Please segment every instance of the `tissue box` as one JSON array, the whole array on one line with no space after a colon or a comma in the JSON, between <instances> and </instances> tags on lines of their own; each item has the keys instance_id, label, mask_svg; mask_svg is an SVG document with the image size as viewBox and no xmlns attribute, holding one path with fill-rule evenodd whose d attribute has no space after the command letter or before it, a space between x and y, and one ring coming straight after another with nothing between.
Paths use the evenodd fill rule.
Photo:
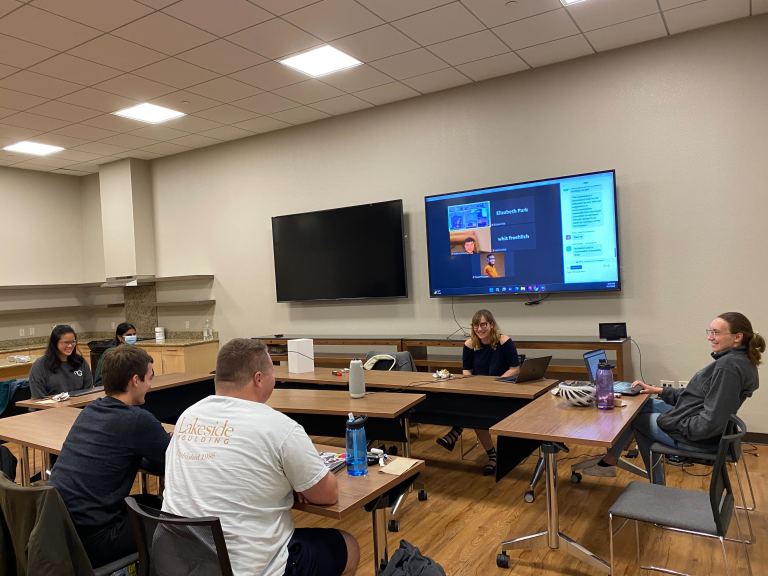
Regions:
<instances>
[{"instance_id":1,"label":"tissue box","mask_svg":"<svg viewBox=\"0 0 768 576\"><path fill-rule=\"evenodd\" d=\"M289 373L305 373L314 371L314 352L312 339L295 339L287 341L288 353L288 367Z\"/></svg>"}]
</instances>

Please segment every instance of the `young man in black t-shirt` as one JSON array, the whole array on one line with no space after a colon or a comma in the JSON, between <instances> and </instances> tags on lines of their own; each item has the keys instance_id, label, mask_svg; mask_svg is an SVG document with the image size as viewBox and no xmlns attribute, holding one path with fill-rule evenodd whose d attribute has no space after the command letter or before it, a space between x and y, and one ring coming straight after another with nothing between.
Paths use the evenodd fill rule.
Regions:
<instances>
[{"instance_id":1,"label":"young man in black t-shirt","mask_svg":"<svg viewBox=\"0 0 768 576\"><path fill-rule=\"evenodd\" d=\"M61 494L93 566L101 566L136 551L123 499L129 494L139 467L157 473L164 472L165 454L170 438L158 420L150 413L140 408L154 375L152 357L143 350L134 346L118 346L104 353L102 376L106 396L86 406L76 420L65 441L60 455L53 469L50 482Z\"/></svg>"}]
</instances>

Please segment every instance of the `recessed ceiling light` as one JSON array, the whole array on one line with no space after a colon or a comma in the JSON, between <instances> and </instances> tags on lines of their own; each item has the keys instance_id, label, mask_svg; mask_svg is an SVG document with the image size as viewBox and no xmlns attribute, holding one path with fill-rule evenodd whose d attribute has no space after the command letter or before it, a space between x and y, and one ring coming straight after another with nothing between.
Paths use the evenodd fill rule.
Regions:
<instances>
[{"instance_id":1,"label":"recessed ceiling light","mask_svg":"<svg viewBox=\"0 0 768 576\"><path fill-rule=\"evenodd\" d=\"M328 45L327 45L281 60L278 62L314 77L322 76L330 73L360 65L362 62Z\"/></svg>"},{"instance_id":2,"label":"recessed ceiling light","mask_svg":"<svg viewBox=\"0 0 768 576\"><path fill-rule=\"evenodd\" d=\"M567 6L585 1L586 0L561 0L561 3L565 6Z\"/></svg>"},{"instance_id":3,"label":"recessed ceiling light","mask_svg":"<svg viewBox=\"0 0 768 576\"><path fill-rule=\"evenodd\" d=\"M14 152L29 154L39 156L46 156L64 150L62 147L27 141L23 141L4 147L4 150Z\"/></svg>"},{"instance_id":4,"label":"recessed ceiling light","mask_svg":"<svg viewBox=\"0 0 768 576\"><path fill-rule=\"evenodd\" d=\"M113 113L115 115L148 123L157 124L186 115L185 113L148 103L144 103L132 107L123 109Z\"/></svg>"}]
</instances>

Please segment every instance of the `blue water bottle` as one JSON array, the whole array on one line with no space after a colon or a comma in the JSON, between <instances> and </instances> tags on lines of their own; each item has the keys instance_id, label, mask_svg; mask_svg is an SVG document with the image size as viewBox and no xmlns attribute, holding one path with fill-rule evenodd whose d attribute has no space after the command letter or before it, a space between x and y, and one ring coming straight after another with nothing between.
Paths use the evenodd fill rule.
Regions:
<instances>
[{"instance_id":1,"label":"blue water bottle","mask_svg":"<svg viewBox=\"0 0 768 576\"><path fill-rule=\"evenodd\" d=\"M598 409L614 409L614 383L612 370L613 366L609 365L606 360L600 360L595 380L597 405Z\"/></svg>"},{"instance_id":2,"label":"blue water bottle","mask_svg":"<svg viewBox=\"0 0 768 576\"><path fill-rule=\"evenodd\" d=\"M367 446L364 426L367 416L358 416L356 419L351 411L348 416L348 420L346 424L346 464L348 476L363 476L367 474Z\"/></svg>"}]
</instances>

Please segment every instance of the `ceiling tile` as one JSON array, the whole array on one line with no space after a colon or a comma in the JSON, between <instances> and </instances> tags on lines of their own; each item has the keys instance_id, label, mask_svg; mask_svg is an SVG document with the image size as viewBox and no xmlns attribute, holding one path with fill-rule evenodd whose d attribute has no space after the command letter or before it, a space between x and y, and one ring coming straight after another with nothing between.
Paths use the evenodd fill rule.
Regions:
<instances>
[{"instance_id":1,"label":"ceiling tile","mask_svg":"<svg viewBox=\"0 0 768 576\"><path fill-rule=\"evenodd\" d=\"M593 50L581 34L575 36L569 37L524 49L518 51L518 54L529 64L534 67L539 67L544 66L565 60L572 59L594 53Z\"/></svg>"},{"instance_id":2,"label":"ceiling tile","mask_svg":"<svg viewBox=\"0 0 768 576\"><path fill-rule=\"evenodd\" d=\"M81 124L74 124L54 131L53 133L91 141L103 139L115 135L115 133L107 130ZM82 147L78 147L78 149L83 149ZM84 150L88 152L92 150Z\"/></svg>"},{"instance_id":3,"label":"ceiling tile","mask_svg":"<svg viewBox=\"0 0 768 576\"><path fill-rule=\"evenodd\" d=\"M217 0L213 3L209 0L183 0L164 9L164 12L195 26L218 36L224 36L270 19L273 15L245 0Z\"/></svg>"},{"instance_id":4,"label":"ceiling tile","mask_svg":"<svg viewBox=\"0 0 768 576\"><path fill-rule=\"evenodd\" d=\"M340 90L322 82L317 80L309 80L300 83L275 90L274 93L303 104L308 104L322 100L339 96L343 94Z\"/></svg>"},{"instance_id":5,"label":"ceiling tile","mask_svg":"<svg viewBox=\"0 0 768 576\"><path fill-rule=\"evenodd\" d=\"M210 71L174 58L169 58L134 71L133 74L170 85L179 88L184 88L210 80L218 76Z\"/></svg>"},{"instance_id":6,"label":"ceiling tile","mask_svg":"<svg viewBox=\"0 0 768 576\"><path fill-rule=\"evenodd\" d=\"M330 117L330 115L317 109L304 106L299 107L272 114L272 117L278 120L294 125L305 124Z\"/></svg>"},{"instance_id":7,"label":"ceiling tile","mask_svg":"<svg viewBox=\"0 0 768 576\"><path fill-rule=\"evenodd\" d=\"M85 144L77 147L76 150L94 153L103 156L114 156L125 151L125 147L119 147L96 142Z\"/></svg>"},{"instance_id":8,"label":"ceiling tile","mask_svg":"<svg viewBox=\"0 0 768 576\"><path fill-rule=\"evenodd\" d=\"M561 9L563 5L559 0L519 0L510 2L506 0L462 0L462 3L489 27L495 27L507 23L523 19L552 10Z\"/></svg>"},{"instance_id":9,"label":"ceiling tile","mask_svg":"<svg viewBox=\"0 0 768 576\"><path fill-rule=\"evenodd\" d=\"M660 13L656 0L624 0L620 3L613 0L592 0L574 4L567 9L582 31L587 31L597 29L657 13Z\"/></svg>"},{"instance_id":10,"label":"ceiling tile","mask_svg":"<svg viewBox=\"0 0 768 576\"><path fill-rule=\"evenodd\" d=\"M17 110L8 109L4 108L0 108L0 118L1 118L14 114L18 112Z\"/></svg>"},{"instance_id":11,"label":"ceiling tile","mask_svg":"<svg viewBox=\"0 0 768 576\"><path fill-rule=\"evenodd\" d=\"M525 62L514 53L511 52L457 66L459 70L474 80L478 81L522 71L530 68Z\"/></svg>"},{"instance_id":12,"label":"ceiling tile","mask_svg":"<svg viewBox=\"0 0 768 576\"><path fill-rule=\"evenodd\" d=\"M16 110L23 110L45 102L46 98L43 98L12 90L8 90L0 87L0 107Z\"/></svg>"},{"instance_id":13,"label":"ceiling tile","mask_svg":"<svg viewBox=\"0 0 768 576\"><path fill-rule=\"evenodd\" d=\"M162 155L170 155L188 151L190 148L183 146L167 142L162 142L141 148L145 151Z\"/></svg>"},{"instance_id":14,"label":"ceiling tile","mask_svg":"<svg viewBox=\"0 0 768 576\"><path fill-rule=\"evenodd\" d=\"M85 89L69 94L60 98L61 101L105 112L114 112L118 110L138 104L138 100L127 99L117 95L92 88L85 88Z\"/></svg>"},{"instance_id":15,"label":"ceiling tile","mask_svg":"<svg viewBox=\"0 0 768 576\"><path fill-rule=\"evenodd\" d=\"M103 81L121 74L120 70L102 65L67 54L60 54L32 67L32 71L49 76L78 83L86 86Z\"/></svg>"},{"instance_id":16,"label":"ceiling tile","mask_svg":"<svg viewBox=\"0 0 768 576\"><path fill-rule=\"evenodd\" d=\"M100 34L98 30L77 23L40 9L26 5L0 19L0 34L5 34L40 45L57 50L66 50L91 39Z\"/></svg>"},{"instance_id":17,"label":"ceiling tile","mask_svg":"<svg viewBox=\"0 0 768 576\"><path fill-rule=\"evenodd\" d=\"M701 1L702 0L659 0L659 4L662 10L667 10L694 3Z\"/></svg>"},{"instance_id":18,"label":"ceiling tile","mask_svg":"<svg viewBox=\"0 0 768 576\"><path fill-rule=\"evenodd\" d=\"M188 147L189 148L202 148L220 143L220 141L218 140L196 134L189 134L179 138L175 139L170 142L173 143Z\"/></svg>"},{"instance_id":19,"label":"ceiling tile","mask_svg":"<svg viewBox=\"0 0 768 576\"><path fill-rule=\"evenodd\" d=\"M464 7L457 2L400 20L394 23L397 28L424 46L480 31L486 27Z\"/></svg>"},{"instance_id":20,"label":"ceiling tile","mask_svg":"<svg viewBox=\"0 0 768 576\"><path fill-rule=\"evenodd\" d=\"M138 0L142 3L155 9L160 10L179 0Z\"/></svg>"},{"instance_id":21,"label":"ceiling tile","mask_svg":"<svg viewBox=\"0 0 768 576\"><path fill-rule=\"evenodd\" d=\"M438 70L449 66L446 63L423 48L411 51L386 58L370 63L376 68L394 78L401 79Z\"/></svg>"},{"instance_id":22,"label":"ceiling tile","mask_svg":"<svg viewBox=\"0 0 768 576\"><path fill-rule=\"evenodd\" d=\"M26 112L20 112L13 115L3 118L2 122L6 125L14 126L36 130L45 131L51 131L66 126L70 122Z\"/></svg>"},{"instance_id":23,"label":"ceiling tile","mask_svg":"<svg viewBox=\"0 0 768 576\"><path fill-rule=\"evenodd\" d=\"M127 72L147 65L165 58L165 55L121 38L109 35L105 35L70 50L70 53L88 60L116 68Z\"/></svg>"},{"instance_id":24,"label":"ceiling tile","mask_svg":"<svg viewBox=\"0 0 768 576\"><path fill-rule=\"evenodd\" d=\"M314 4L287 14L282 17L304 30L324 40L328 41L380 25L384 23L380 18L353 0L322 0Z\"/></svg>"},{"instance_id":25,"label":"ceiling tile","mask_svg":"<svg viewBox=\"0 0 768 576\"><path fill-rule=\"evenodd\" d=\"M660 14L656 14L592 31L585 34L592 46L599 52L666 36L667 32Z\"/></svg>"},{"instance_id":26,"label":"ceiling tile","mask_svg":"<svg viewBox=\"0 0 768 576\"><path fill-rule=\"evenodd\" d=\"M0 0L0 17L22 6L22 3L15 0Z\"/></svg>"},{"instance_id":27,"label":"ceiling tile","mask_svg":"<svg viewBox=\"0 0 768 576\"><path fill-rule=\"evenodd\" d=\"M152 103L166 107L189 114L219 105L219 102L188 91L177 91L151 100Z\"/></svg>"},{"instance_id":28,"label":"ceiling tile","mask_svg":"<svg viewBox=\"0 0 768 576\"><path fill-rule=\"evenodd\" d=\"M104 114L106 115L99 116L83 121L82 124L118 133L129 132L145 124L137 121L110 114Z\"/></svg>"},{"instance_id":29,"label":"ceiling tile","mask_svg":"<svg viewBox=\"0 0 768 576\"><path fill-rule=\"evenodd\" d=\"M9 65L21 68L25 68L52 56L56 54L54 50L30 43L11 36L0 34L0 62Z\"/></svg>"},{"instance_id":30,"label":"ceiling tile","mask_svg":"<svg viewBox=\"0 0 768 576\"><path fill-rule=\"evenodd\" d=\"M228 37L227 39L239 45L271 59L275 59L320 45L322 41L287 22L281 19L273 19L242 31Z\"/></svg>"},{"instance_id":31,"label":"ceiling tile","mask_svg":"<svg viewBox=\"0 0 768 576\"><path fill-rule=\"evenodd\" d=\"M306 75L279 63L275 62L266 62L266 63L231 74L231 77L264 90L271 90L303 81L307 79Z\"/></svg>"},{"instance_id":32,"label":"ceiling tile","mask_svg":"<svg viewBox=\"0 0 768 576\"><path fill-rule=\"evenodd\" d=\"M199 111L195 115L215 122L225 124L229 124L253 118L255 114L251 112L229 105L222 105L217 107Z\"/></svg>"},{"instance_id":33,"label":"ceiling tile","mask_svg":"<svg viewBox=\"0 0 768 576\"><path fill-rule=\"evenodd\" d=\"M291 125L267 116L262 116L260 117L235 124L234 126L238 127L257 133L262 133L289 127Z\"/></svg>"},{"instance_id":34,"label":"ceiling tile","mask_svg":"<svg viewBox=\"0 0 768 576\"><path fill-rule=\"evenodd\" d=\"M670 33L674 34L739 18L749 16L749 0L706 0L697 3L666 11L664 15Z\"/></svg>"},{"instance_id":35,"label":"ceiling tile","mask_svg":"<svg viewBox=\"0 0 768 576\"><path fill-rule=\"evenodd\" d=\"M350 94L345 95L315 103L311 106L332 115L340 115L371 107L371 104Z\"/></svg>"},{"instance_id":36,"label":"ceiling tile","mask_svg":"<svg viewBox=\"0 0 768 576\"><path fill-rule=\"evenodd\" d=\"M371 61L411 50L420 47L417 43L389 24L388 24L347 36L331 42L332 46L354 57L363 62Z\"/></svg>"},{"instance_id":37,"label":"ceiling tile","mask_svg":"<svg viewBox=\"0 0 768 576\"><path fill-rule=\"evenodd\" d=\"M100 115L101 112L87 108L82 107L59 101L50 101L33 108L27 111L32 113L68 121L69 122L77 122Z\"/></svg>"},{"instance_id":38,"label":"ceiling tile","mask_svg":"<svg viewBox=\"0 0 768 576\"><path fill-rule=\"evenodd\" d=\"M15 67L3 64L0 64L0 78L6 77L19 71L19 69Z\"/></svg>"},{"instance_id":39,"label":"ceiling tile","mask_svg":"<svg viewBox=\"0 0 768 576\"><path fill-rule=\"evenodd\" d=\"M358 92L355 95L375 105L383 105L388 103L413 97L419 96L419 93L399 82L392 82L392 83L372 88Z\"/></svg>"},{"instance_id":40,"label":"ceiling tile","mask_svg":"<svg viewBox=\"0 0 768 576\"><path fill-rule=\"evenodd\" d=\"M509 52L509 48L490 31L486 30L430 46L429 50L453 66Z\"/></svg>"},{"instance_id":41,"label":"ceiling tile","mask_svg":"<svg viewBox=\"0 0 768 576\"><path fill-rule=\"evenodd\" d=\"M102 154L97 154L76 150L64 150L57 153L56 155L64 159L72 161L73 163L78 162L85 162L95 160L103 156Z\"/></svg>"},{"instance_id":42,"label":"ceiling tile","mask_svg":"<svg viewBox=\"0 0 768 576\"><path fill-rule=\"evenodd\" d=\"M324 82L346 92L354 92L380 85L390 83L392 78L373 68L367 65L361 65L356 67L340 71L322 78Z\"/></svg>"},{"instance_id":43,"label":"ceiling tile","mask_svg":"<svg viewBox=\"0 0 768 576\"><path fill-rule=\"evenodd\" d=\"M514 50L543 43L577 34L579 31L564 9L560 9L498 27L493 30L502 40Z\"/></svg>"},{"instance_id":44,"label":"ceiling tile","mask_svg":"<svg viewBox=\"0 0 768 576\"><path fill-rule=\"evenodd\" d=\"M764 13L768 13L768 0L752 0L752 11L753 15L761 14Z\"/></svg>"},{"instance_id":45,"label":"ceiling tile","mask_svg":"<svg viewBox=\"0 0 768 576\"><path fill-rule=\"evenodd\" d=\"M210 34L162 13L156 12L152 14L118 29L113 32L114 35L134 42L165 54L174 55L211 41L216 38Z\"/></svg>"},{"instance_id":46,"label":"ceiling tile","mask_svg":"<svg viewBox=\"0 0 768 576\"><path fill-rule=\"evenodd\" d=\"M35 0L33 5L66 18L106 32L146 15L153 10L132 0Z\"/></svg>"},{"instance_id":47,"label":"ceiling tile","mask_svg":"<svg viewBox=\"0 0 768 576\"><path fill-rule=\"evenodd\" d=\"M225 40L218 40L177 55L178 58L221 74L227 74L265 62L266 58L246 49Z\"/></svg>"},{"instance_id":48,"label":"ceiling tile","mask_svg":"<svg viewBox=\"0 0 768 576\"><path fill-rule=\"evenodd\" d=\"M16 90L30 94L47 98L56 98L78 90L82 88L82 86L25 70L0 80L0 87Z\"/></svg>"},{"instance_id":49,"label":"ceiling tile","mask_svg":"<svg viewBox=\"0 0 768 576\"><path fill-rule=\"evenodd\" d=\"M316 2L318 0L249 0L253 3L265 9L274 14L279 15L290 12Z\"/></svg>"},{"instance_id":50,"label":"ceiling tile","mask_svg":"<svg viewBox=\"0 0 768 576\"><path fill-rule=\"evenodd\" d=\"M236 106L249 110L258 114L267 115L271 114L299 106L298 103L275 94L271 93L263 93L236 102Z\"/></svg>"},{"instance_id":51,"label":"ceiling tile","mask_svg":"<svg viewBox=\"0 0 768 576\"><path fill-rule=\"evenodd\" d=\"M399 19L443 5L450 3L450 0L358 0L358 2L385 20L390 21Z\"/></svg>"},{"instance_id":52,"label":"ceiling tile","mask_svg":"<svg viewBox=\"0 0 768 576\"><path fill-rule=\"evenodd\" d=\"M168 141L188 135L185 132L164 126L165 125L149 125L134 131L130 132L130 135L161 141Z\"/></svg>"},{"instance_id":53,"label":"ceiling tile","mask_svg":"<svg viewBox=\"0 0 768 576\"><path fill-rule=\"evenodd\" d=\"M135 159L150 160L155 159L161 157L161 154L140 149L136 149L134 150L127 151L118 155L118 158L128 158Z\"/></svg>"},{"instance_id":54,"label":"ceiling tile","mask_svg":"<svg viewBox=\"0 0 768 576\"><path fill-rule=\"evenodd\" d=\"M58 146L68 149L71 149L86 144L86 140L53 133L47 133L43 135L46 144Z\"/></svg>"},{"instance_id":55,"label":"ceiling tile","mask_svg":"<svg viewBox=\"0 0 768 576\"><path fill-rule=\"evenodd\" d=\"M251 136L251 132L232 126L225 126L223 127L203 132L200 134L213 138L226 141L238 139Z\"/></svg>"},{"instance_id":56,"label":"ceiling tile","mask_svg":"<svg viewBox=\"0 0 768 576\"><path fill-rule=\"evenodd\" d=\"M144 148L155 143L153 140L136 136L129 134L119 134L101 140L102 143L106 144L130 149L137 148Z\"/></svg>"},{"instance_id":57,"label":"ceiling tile","mask_svg":"<svg viewBox=\"0 0 768 576\"><path fill-rule=\"evenodd\" d=\"M41 130L25 128L10 125L0 124L0 147L17 141L31 138L41 133Z\"/></svg>"},{"instance_id":58,"label":"ceiling tile","mask_svg":"<svg viewBox=\"0 0 768 576\"><path fill-rule=\"evenodd\" d=\"M228 77L221 77L189 88L189 91L223 102L228 102L240 99L257 94L262 92L262 90L253 86L238 81Z\"/></svg>"},{"instance_id":59,"label":"ceiling tile","mask_svg":"<svg viewBox=\"0 0 768 576\"><path fill-rule=\"evenodd\" d=\"M403 83L422 93L434 92L466 84L472 81L456 69L450 68L441 70L403 80Z\"/></svg>"},{"instance_id":60,"label":"ceiling tile","mask_svg":"<svg viewBox=\"0 0 768 576\"><path fill-rule=\"evenodd\" d=\"M141 101L146 101L174 91L173 87L131 74L125 74L95 85L94 88L109 92L129 98Z\"/></svg>"},{"instance_id":61,"label":"ceiling tile","mask_svg":"<svg viewBox=\"0 0 768 576\"><path fill-rule=\"evenodd\" d=\"M191 133L195 133L219 127L221 127L220 123L194 116L189 115L184 117L172 120L164 124L169 127Z\"/></svg>"},{"instance_id":62,"label":"ceiling tile","mask_svg":"<svg viewBox=\"0 0 768 576\"><path fill-rule=\"evenodd\" d=\"M14 168L31 169L35 170L42 169L41 171L48 171L57 168L61 168L73 164L73 161L55 157L57 156L54 155L49 157L39 157L30 159L14 165Z\"/></svg>"}]
</instances>

